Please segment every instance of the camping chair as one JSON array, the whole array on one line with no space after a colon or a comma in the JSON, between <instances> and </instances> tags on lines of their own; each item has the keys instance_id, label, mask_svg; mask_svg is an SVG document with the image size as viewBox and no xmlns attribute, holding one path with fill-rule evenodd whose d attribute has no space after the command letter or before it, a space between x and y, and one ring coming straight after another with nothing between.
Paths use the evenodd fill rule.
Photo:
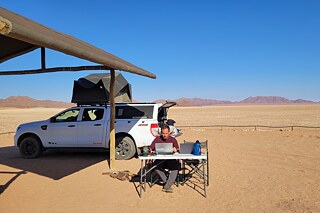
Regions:
<instances>
[{"instance_id":1,"label":"camping chair","mask_svg":"<svg viewBox=\"0 0 320 213\"><path fill-rule=\"evenodd\" d=\"M208 144L208 140L205 141L201 142L200 141L201 147L201 151L206 154L207 158L202 164L201 160L184 160L183 163L183 169L182 167L183 173L183 180L182 185L187 181L191 179L191 178L195 176L200 177L204 177L205 182L208 187L209 185L209 157ZM189 142L184 140L184 143L190 143L194 144L194 142ZM203 172L203 169L206 169L206 173ZM205 168L202 167L205 166Z\"/></svg>"}]
</instances>

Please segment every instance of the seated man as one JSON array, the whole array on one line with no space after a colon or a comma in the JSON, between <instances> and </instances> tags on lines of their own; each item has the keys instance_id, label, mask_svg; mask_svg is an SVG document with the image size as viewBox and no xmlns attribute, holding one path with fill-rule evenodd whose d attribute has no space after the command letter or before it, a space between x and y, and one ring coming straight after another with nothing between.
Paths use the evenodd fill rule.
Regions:
<instances>
[{"instance_id":1,"label":"seated man","mask_svg":"<svg viewBox=\"0 0 320 213\"><path fill-rule=\"evenodd\" d=\"M163 160L156 160L154 164L158 164L155 170L158 174L162 180L164 184L163 189L162 191L166 192L170 192L172 193L173 191L171 187L173 184L177 176L180 164L179 165L179 161L175 160L164 160L164 162L160 163ZM155 149L155 144L158 143L173 143L173 152L177 152L179 150L179 146L177 140L169 135L169 133L170 129L168 125L165 125L161 127L161 136L158 136L155 138L150 146L150 148L153 152ZM168 179L164 172L163 169L168 169L170 173Z\"/></svg>"}]
</instances>

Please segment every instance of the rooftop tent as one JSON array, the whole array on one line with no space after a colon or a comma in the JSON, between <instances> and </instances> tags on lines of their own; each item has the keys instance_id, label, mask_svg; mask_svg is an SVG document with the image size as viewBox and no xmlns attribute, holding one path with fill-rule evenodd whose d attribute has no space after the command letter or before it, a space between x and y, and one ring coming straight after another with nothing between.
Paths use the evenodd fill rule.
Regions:
<instances>
[{"instance_id":1,"label":"rooftop tent","mask_svg":"<svg viewBox=\"0 0 320 213\"><path fill-rule=\"evenodd\" d=\"M110 83L111 77L110 79L110 74L91 74L83 78L81 78L76 81L74 81L73 94L71 102L76 103L81 105L86 104L104 104L109 103L109 93ZM115 84L114 88L115 100L116 103L128 103L132 101L131 85L127 81L122 75L121 73L115 73Z\"/></svg>"}]
</instances>

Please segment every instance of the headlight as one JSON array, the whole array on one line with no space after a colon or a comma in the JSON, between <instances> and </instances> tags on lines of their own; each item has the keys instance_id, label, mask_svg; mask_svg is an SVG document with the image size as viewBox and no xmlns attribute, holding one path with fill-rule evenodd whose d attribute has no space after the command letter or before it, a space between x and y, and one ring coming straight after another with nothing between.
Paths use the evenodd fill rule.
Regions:
<instances>
[{"instance_id":1,"label":"headlight","mask_svg":"<svg viewBox=\"0 0 320 213\"><path fill-rule=\"evenodd\" d=\"M16 130L16 132L22 127L20 126L18 126Z\"/></svg>"}]
</instances>

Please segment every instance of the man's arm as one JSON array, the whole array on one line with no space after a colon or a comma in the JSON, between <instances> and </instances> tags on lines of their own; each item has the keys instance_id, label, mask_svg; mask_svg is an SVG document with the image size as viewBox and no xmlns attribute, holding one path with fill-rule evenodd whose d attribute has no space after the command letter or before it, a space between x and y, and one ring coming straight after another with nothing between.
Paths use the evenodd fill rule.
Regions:
<instances>
[{"instance_id":1,"label":"man's arm","mask_svg":"<svg viewBox=\"0 0 320 213\"><path fill-rule=\"evenodd\" d=\"M153 151L155 150L155 145L157 137L152 141L152 142L149 148Z\"/></svg>"},{"instance_id":2,"label":"man's arm","mask_svg":"<svg viewBox=\"0 0 320 213\"><path fill-rule=\"evenodd\" d=\"M179 151L180 147L179 149L179 145L176 139L172 137L173 147L173 152L175 152Z\"/></svg>"}]
</instances>

